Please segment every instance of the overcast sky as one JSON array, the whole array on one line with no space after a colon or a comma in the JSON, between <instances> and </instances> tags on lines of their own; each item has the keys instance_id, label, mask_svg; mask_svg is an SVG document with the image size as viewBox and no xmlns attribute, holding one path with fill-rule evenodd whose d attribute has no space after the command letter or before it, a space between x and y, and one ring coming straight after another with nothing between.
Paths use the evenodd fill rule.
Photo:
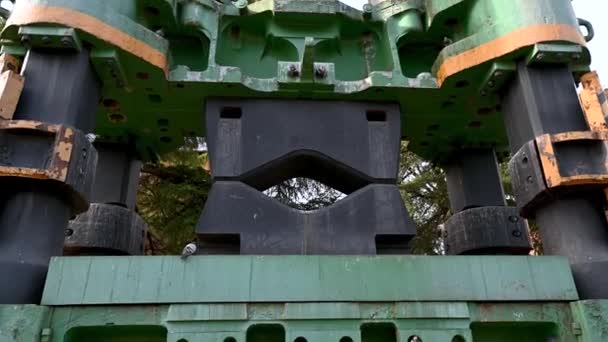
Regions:
<instances>
[{"instance_id":1,"label":"overcast sky","mask_svg":"<svg viewBox=\"0 0 608 342\"><path fill-rule=\"evenodd\" d=\"M608 20L606 17L608 14L608 0L573 0L573 4L578 17L588 20L593 24L595 30L596 36L588 45L591 51L593 59L592 68L598 71L603 83L604 87L608 87ZM367 3L367 0L340 0L343 2L357 9L362 9L363 4ZM505 1L512 1L510 0L502 0Z\"/></svg>"}]
</instances>

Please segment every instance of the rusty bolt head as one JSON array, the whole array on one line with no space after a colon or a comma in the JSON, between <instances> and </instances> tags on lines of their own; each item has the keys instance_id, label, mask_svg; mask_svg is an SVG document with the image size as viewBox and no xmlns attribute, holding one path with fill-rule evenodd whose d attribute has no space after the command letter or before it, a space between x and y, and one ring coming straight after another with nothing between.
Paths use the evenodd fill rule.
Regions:
<instances>
[{"instance_id":1,"label":"rusty bolt head","mask_svg":"<svg viewBox=\"0 0 608 342\"><path fill-rule=\"evenodd\" d=\"M21 43L25 45L26 45L30 44L31 40L31 39L29 35L23 35L21 38Z\"/></svg>"},{"instance_id":2,"label":"rusty bolt head","mask_svg":"<svg viewBox=\"0 0 608 342\"><path fill-rule=\"evenodd\" d=\"M72 39L69 37L63 37L61 40L61 45L65 47L72 47L73 45Z\"/></svg>"},{"instance_id":3,"label":"rusty bolt head","mask_svg":"<svg viewBox=\"0 0 608 342\"><path fill-rule=\"evenodd\" d=\"M316 77L319 78L323 79L324 78L327 76L327 70L325 66L316 66L314 72Z\"/></svg>"},{"instance_id":4,"label":"rusty bolt head","mask_svg":"<svg viewBox=\"0 0 608 342\"><path fill-rule=\"evenodd\" d=\"M299 76L299 71L296 65L294 64L290 64L288 68L288 76L294 78Z\"/></svg>"}]
</instances>

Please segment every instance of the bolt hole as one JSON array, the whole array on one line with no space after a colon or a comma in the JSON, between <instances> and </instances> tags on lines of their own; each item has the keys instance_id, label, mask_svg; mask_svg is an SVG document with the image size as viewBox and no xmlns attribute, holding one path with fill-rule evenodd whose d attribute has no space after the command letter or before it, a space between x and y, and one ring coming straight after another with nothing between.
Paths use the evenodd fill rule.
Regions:
<instances>
[{"instance_id":1,"label":"bolt hole","mask_svg":"<svg viewBox=\"0 0 608 342\"><path fill-rule=\"evenodd\" d=\"M469 128L477 129L482 127L482 123L479 121L472 121L474 122L470 122L468 125Z\"/></svg>"},{"instance_id":2,"label":"bolt hole","mask_svg":"<svg viewBox=\"0 0 608 342\"><path fill-rule=\"evenodd\" d=\"M348 336L346 336L342 337L339 341L340 342L353 342L353 339L352 338Z\"/></svg>"},{"instance_id":3,"label":"bolt hole","mask_svg":"<svg viewBox=\"0 0 608 342\"><path fill-rule=\"evenodd\" d=\"M233 39L239 39L240 37L241 29L240 31L240 26L236 25L233 25L230 30L230 34Z\"/></svg>"},{"instance_id":4,"label":"bolt hole","mask_svg":"<svg viewBox=\"0 0 608 342\"><path fill-rule=\"evenodd\" d=\"M422 342L422 339L417 335L413 335L411 336L406 340L409 342Z\"/></svg>"},{"instance_id":5,"label":"bolt hole","mask_svg":"<svg viewBox=\"0 0 608 342\"><path fill-rule=\"evenodd\" d=\"M72 236L74 232L74 230L73 229L69 229L69 228L65 230L65 236L68 237Z\"/></svg>"},{"instance_id":6,"label":"bolt hole","mask_svg":"<svg viewBox=\"0 0 608 342\"><path fill-rule=\"evenodd\" d=\"M463 336L459 335L457 335L452 338L452 342L466 342L466 340Z\"/></svg>"},{"instance_id":7,"label":"bolt hole","mask_svg":"<svg viewBox=\"0 0 608 342\"><path fill-rule=\"evenodd\" d=\"M154 94L150 94L149 96L148 94L149 101L154 103L158 103L162 102L162 99L160 95Z\"/></svg>"},{"instance_id":8,"label":"bolt hole","mask_svg":"<svg viewBox=\"0 0 608 342\"><path fill-rule=\"evenodd\" d=\"M449 28L453 28L457 26L458 26L459 22L457 18L453 18L447 18L444 23L444 27L445 26Z\"/></svg>"},{"instance_id":9,"label":"bolt hole","mask_svg":"<svg viewBox=\"0 0 608 342\"><path fill-rule=\"evenodd\" d=\"M149 78L149 74L144 72L137 72L136 75L137 78L143 80L148 80Z\"/></svg>"},{"instance_id":10,"label":"bolt hole","mask_svg":"<svg viewBox=\"0 0 608 342\"><path fill-rule=\"evenodd\" d=\"M170 130L168 128L164 127L160 129L160 132L167 132Z\"/></svg>"},{"instance_id":11,"label":"bolt hole","mask_svg":"<svg viewBox=\"0 0 608 342\"><path fill-rule=\"evenodd\" d=\"M145 9L145 13L150 16L157 16L160 14L160 10L157 8L153 6L146 6ZM186 342L188 341L183 340Z\"/></svg>"},{"instance_id":12,"label":"bolt hole","mask_svg":"<svg viewBox=\"0 0 608 342\"><path fill-rule=\"evenodd\" d=\"M429 131L437 131L440 127L440 125L438 124L434 124L427 127L428 132Z\"/></svg>"},{"instance_id":13,"label":"bolt hole","mask_svg":"<svg viewBox=\"0 0 608 342\"><path fill-rule=\"evenodd\" d=\"M461 80L459 81L455 84L456 88L465 88L469 86L471 84L467 81L465 80Z\"/></svg>"},{"instance_id":14,"label":"bolt hole","mask_svg":"<svg viewBox=\"0 0 608 342\"><path fill-rule=\"evenodd\" d=\"M494 110L492 109L494 108L485 107L483 108L479 108L477 112L478 115L482 116L486 116L492 114Z\"/></svg>"},{"instance_id":15,"label":"bolt hole","mask_svg":"<svg viewBox=\"0 0 608 342\"><path fill-rule=\"evenodd\" d=\"M522 160L523 165L524 164L527 164L529 160L528 161L528 157L524 157Z\"/></svg>"},{"instance_id":16,"label":"bolt hole","mask_svg":"<svg viewBox=\"0 0 608 342\"><path fill-rule=\"evenodd\" d=\"M112 123L119 124L117 123L122 123L126 121L126 116L120 113L112 113L108 114L108 120Z\"/></svg>"},{"instance_id":17,"label":"bolt hole","mask_svg":"<svg viewBox=\"0 0 608 342\"><path fill-rule=\"evenodd\" d=\"M444 109L451 107L455 104L453 101L445 101L441 104L441 108Z\"/></svg>"},{"instance_id":18,"label":"bolt hole","mask_svg":"<svg viewBox=\"0 0 608 342\"><path fill-rule=\"evenodd\" d=\"M371 122L384 122L387 120L386 113L385 111L377 110L368 110L366 113L367 120Z\"/></svg>"},{"instance_id":19,"label":"bolt hole","mask_svg":"<svg viewBox=\"0 0 608 342\"><path fill-rule=\"evenodd\" d=\"M169 122L168 119L158 119L157 122L158 126L164 127L169 126Z\"/></svg>"},{"instance_id":20,"label":"bolt hole","mask_svg":"<svg viewBox=\"0 0 608 342\"><path fill-rule=\"evenodd\" d=\"M431 144L427 141L422 141L420 144L420 146L425 147L427 147Z\"/></svg>"},{"instance_id":21,"label":"bolt hole","mask_svg":"<svg viewBox=\"0 0 608 342\"><path fill-rule=\"evenodd\" d=\"M170 137L166 136L162 136L161 138L160 136L160 141L164 143L168 143L172 142L172 139Z\"/></svg>"},{"instance_id":22,"label":"bolt hole","mask_svg":"<svg viewBox=\"0 0 608 342\"><path fill-rule=\"evenodd\" d=\"M224 340L224 342L237 342L237 340L233 337L226 337Z\"/></svg>"},{"instance_id":23,"label":"bolt hole","mask_svg":"<svg viewBox=\"0 0 608 342\"><path fill-rule=\"evenodd\" d=\"M179 83L175 86L180 89L186 88L185 87L185 85L183 83Z\"/></svg>"},{"instance_id":24,"label":"bolt hole","mask_svg":"<svg viewBox=\"0 0 608 342\"><path fill-rule=\"evenodd\" d=\"M295 342L307 342L307 339L303 337L299 336L301 337L297 337L294 341Z\"/></svg>"},{"instance_id":25,"label":"bolt hole","mask_svg":"<svg viewBox=\"0 0 608 342\"><path fill-rule=\"evenodd\" d=\"M115 108L119 107L119 102L113 99L104 99L103 102L104 107L111 108Z\"/></svg>"},{"instance_id":26,"label":"bolt hole","mask_svg":"<svg viewBox=\"0 0 608 342\"><path fill-rule=\"evenodd\" d=\"M229 119L240 119L242 116L242 111L240 107L223 107L220 112L220 118Z\"/></svg>"}]
</instances>

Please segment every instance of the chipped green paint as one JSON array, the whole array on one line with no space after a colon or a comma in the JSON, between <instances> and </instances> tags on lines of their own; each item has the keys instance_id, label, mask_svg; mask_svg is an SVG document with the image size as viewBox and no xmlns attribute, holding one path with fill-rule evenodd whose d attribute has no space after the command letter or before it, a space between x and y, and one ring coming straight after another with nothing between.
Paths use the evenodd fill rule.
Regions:
<instances>
[{"instance_id":1,"label":"chipped green paint","mask_svg":"<svg viewBox=\"0 0 608 342\"><path fill-rule=\"evenodd\" d=\"M438 65L443 60L520 29L538 24L563 24L579 29L569 0L510 1L496 0L410 0L377 2L368 14L333 0L257 0L242 8L228 1L121 0L101 1L69 0L21 0L21 4L42 4L86 14L146 44L168 58L167 74L139 57L111 45L94 35L76 30L77 40L92 48L92 60L103 82L103 98L99 106L97 128L102 140L115 141L134 139L145 158L171 150L182 144L184 137L204 135L203 112L205 100L212 97L269 98L298 98L398 102L401 107L404 139L411 141L408 148L426 158L438 161L458 147L495 147L499 152L506 151L507 144L496 92L512 70L512 62L534 51L533 45L463 71L451 77L439 88L436 75ZM554 62L570 64L576 74L587 70L590 60L586 47L549 41L545 46L552 54L578 57ZM8 26L2 34L4 51L18 55L25 54L18 26ZM36 25L37 35L57 33L51 24ZM498 66L504 78L497 80L487 77ZM287 71L294 65L301 70L297 77L290 76ZM324 77L314 76L314 70L320 66L327 70ZM581 49L573 54L573 46ZM488 82L499 86L487 87Z\"/></svg>"},{"instance_id":2,"label":"chipped green paint","mask_svg":"<svg viewBox=\"0 0 608 342\"><path fill-rule=\"evenodd\" d=\"M410 336L418 336L425 342L465 341L474 342L551 341L576 342L602 342L606 340L602 331L608 329L606 301L564 303L560 302L501 303L461 302L394 302L372 303L350 302L306 303L283 302L269 303L214 303L152 305L94 306L0 306L0 332L11 332L1 336L3 342L140 342L213 341L221 342L231 338L239 342L272 341L287 342L302 337L309 341L328 342L350 341L357 342L406 342Z\"/></svg>"}]
</instances>

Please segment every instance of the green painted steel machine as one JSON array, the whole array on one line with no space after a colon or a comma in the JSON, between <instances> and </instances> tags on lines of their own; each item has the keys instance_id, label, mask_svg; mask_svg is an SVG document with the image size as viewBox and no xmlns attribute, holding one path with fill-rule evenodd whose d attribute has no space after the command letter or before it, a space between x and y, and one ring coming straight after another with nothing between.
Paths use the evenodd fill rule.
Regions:
<instances>
[{"instance_id":1,"label":"green painted steel machine","mask_svg":"<svg viewBox=\"0 0 608 342\"><path fill-rule=\"evenodd\" d=\"M359 10L331 0L18 0L1 13L7 17L1 36L0 133L0 342L121 342L349 342L608 341L608 138L606 94L589 66L591 58L585 44L594 36L592 24L575 16L570 0L374 0ZM206 138L214 183L196 229L199 240L180 256L141 256L146 225L136 213L135 196L141 163L202 137ZM453 216L445 223L447 256L409 256L408 242L416 232L396 185L400 142L408 141L408 149L445 170ZM298 211L268 198L260 192L291 177L312 177L348 195L332 206L314 211ZM507 206L497 163L507 158L517 207ZM540 230L545 256L529 256L531 246L527 220L533 220Z\"/></svg>"}]
</instances>

